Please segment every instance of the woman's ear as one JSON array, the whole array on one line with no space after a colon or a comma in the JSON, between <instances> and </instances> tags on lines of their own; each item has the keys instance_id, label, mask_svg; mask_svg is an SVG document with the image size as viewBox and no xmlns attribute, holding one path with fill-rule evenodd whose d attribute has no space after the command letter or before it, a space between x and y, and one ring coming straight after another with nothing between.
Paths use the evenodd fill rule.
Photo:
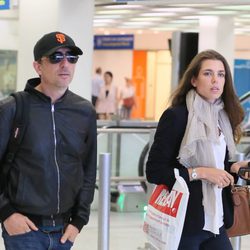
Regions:
<instances>
[{"instance_id":1,"label":"woman's ear","mask_svg":"<svg viewBox=\"0 0 250 250\"><path fill-rule=\"evenodd\" d=\"M191 83L193 87L196 87L196 78L194 77L191 78Z\"/></svg>"}]
</instances>

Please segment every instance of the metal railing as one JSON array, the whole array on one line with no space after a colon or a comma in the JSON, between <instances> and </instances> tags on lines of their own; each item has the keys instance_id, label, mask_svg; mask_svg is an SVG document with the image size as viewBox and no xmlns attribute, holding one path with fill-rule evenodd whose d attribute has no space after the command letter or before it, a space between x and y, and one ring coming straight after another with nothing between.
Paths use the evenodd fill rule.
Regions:
<instances>
[{"instance_id":1,"label":"metal railing","mask_svg":"<svg viewBox=\"0 0 250 250\"><path fill-rule=\"evenodd\" d=\"M231 243L234 250L240 250L241 248L241 237L239 236L235 237L232 237L231 239ZM243 153L237 153L234 160L237 161L241 161L245 160L245 154ZM237 184L240 185L245 185L246 183L246 181L240 178L239 177Z\"/></svg>"},{"instance_id":2,"label":"metal railing","mask_svg":"<svg viewBox=\"0 0 250 250\"><path fill-rule=\"evenodd\" d=\"M111 126L113 127L99 128L97 129L98 137L104 135L102 134L107 134L107 139L106 152L113 153L112 155L113 159L116 163L112 165L117 169L113 170L115 171L114 175L116 176L120 176L121 160L121 153L122 147L121 149L122 139L122 135L129 134L133 135L142 134L150 136L150 135L152 128L144 127L129 127ZM138 135L134 137L138 139ZM144 137L140 137L140 141L142 138ZM146 145L147 141L145 141Z\"/></svg>"}]
</instances>

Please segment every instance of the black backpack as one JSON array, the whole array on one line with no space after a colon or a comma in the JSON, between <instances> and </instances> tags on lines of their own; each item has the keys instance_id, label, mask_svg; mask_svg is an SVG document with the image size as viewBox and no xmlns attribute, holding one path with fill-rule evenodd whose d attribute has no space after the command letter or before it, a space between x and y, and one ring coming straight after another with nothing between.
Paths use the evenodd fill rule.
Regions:
<instances>
[{"instance_id":1,"label":"black backpack","mask_svg":"<svg viewBox=\"0 0 250 250\"><path fill-rule=\"evenodd\" d=\"M14 159L18 151L23 139L27 127L29 115L29 93L24 91L19 91L21 92L17 92L10 94L15 98L16 104L16 110L15 115L12 126L11 133L5 154L4 155L0 162L0 191L2 192L6 186L8 178L8 175Z\"/></svg>"}]
</instances>

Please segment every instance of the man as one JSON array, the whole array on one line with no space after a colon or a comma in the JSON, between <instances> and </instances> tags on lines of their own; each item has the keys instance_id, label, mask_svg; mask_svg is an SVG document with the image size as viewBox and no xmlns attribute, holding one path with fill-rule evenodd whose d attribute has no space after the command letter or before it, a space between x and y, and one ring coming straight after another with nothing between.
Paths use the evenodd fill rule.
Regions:
<instances>
[{"instance_id":1,"label":"man","mask_svg":"<svg viewBox=\"0 0 250 250\"><path fill-rule=\"evenodd\" d=\"M82 53L81 49L77 47L72 39L67 35L60 32L53 32L43 36L36 44L34 48L34 61L33 65L39 77L28 80L25 90L29 93L29 122L20 147L14 160L8 176L7 187L0 195L0 219L2 223L4 244L7 250L44 250L53 245L53 249L59 250L64 249L70 249L77 235L89 219L90 207L93 197L96 178L96 113L90 102L70 91L68 87L73 77L77 60ZM0 159L2 159L7 146L15 113L15 102L13 97L9 97L0 103Z\"/></svg>"},{"instance_id":2,"label":"man","mask_svg":"<svg viewBox=\"0 0 250 250\"><path fill-rule=\"evenodd\" d=\"M96 68L95 74L92 80L92 104L95 106L99 95L101 86L104 84L104 80L102 76L102 70L99 66L98 68Z\"/></svg>"}]
</instances>

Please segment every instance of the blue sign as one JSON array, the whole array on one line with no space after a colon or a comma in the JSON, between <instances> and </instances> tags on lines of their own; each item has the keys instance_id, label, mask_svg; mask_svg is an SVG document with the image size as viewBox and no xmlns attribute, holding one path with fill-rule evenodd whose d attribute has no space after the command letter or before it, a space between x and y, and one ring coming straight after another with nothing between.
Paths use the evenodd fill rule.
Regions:
<instances>
[{"instance_id":1,"label":"blue sign","mask_svg":"<svg viewBox=\"0 0 250 250\"><path fill-rule=\"evenodd\" d=\"M3 10L10 9L10 4L9 0L0 0L0 10Z\"/></svg>"},{"instance_id":2,"label":"blue sign","mask_svg":"<svg viewBox=\"0 0 250 250\"><path fill-rule=\"evenodd\" d=\"M239 97L245 94L250 91L250 60L240 59L236 59L234 62L234 81L235 87L237 94Z\"/></svg>"},{"instance_id":3,"label":"blue sign","mask_svg":"<svg viewBox=\"0 0 250 250\"><path fill-rule=\"evenodd\" d=\"M104 49L111 50L132 49L134 48L134 35L95 35L94 38L94 49L97 50L106 50Z\"/></svg>"},{"instance_id":4,"label":"blue sign","mask_svg":"<svg viewBox=\"0 0 250 250\"><path fill-rule=\"evenodd\" d=\"M236 92L239 97L242 97L247 94L250 90L250 60L241 59L238 59L234 60L234 83ZM250 104L249 100L242 103L245 113L245 118L243 122L243 128L245 128L249 129L250 127Z\"/></svg>"}]
</instances>

